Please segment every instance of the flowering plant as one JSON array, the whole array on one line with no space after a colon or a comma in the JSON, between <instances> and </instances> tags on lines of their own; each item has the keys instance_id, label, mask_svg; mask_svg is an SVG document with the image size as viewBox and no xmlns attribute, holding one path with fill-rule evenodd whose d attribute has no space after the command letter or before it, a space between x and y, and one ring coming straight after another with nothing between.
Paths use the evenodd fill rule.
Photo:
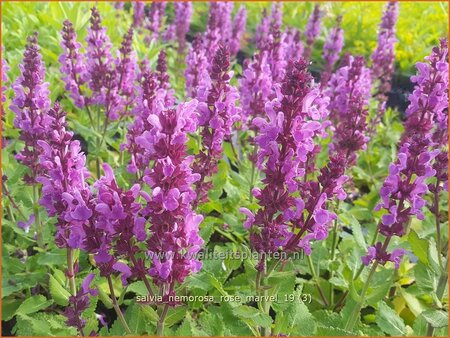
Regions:
<instances>
[{"instance_id":1,"label":"flowering plant","mask_svg":"<svg viewBox=\"0 0 450 338\"><path fill-rule=\"evenodd\" d=\"M389 336L447 336L448 231L446 222L448 205L448 43L436 12L443 12L439 6L391 2L384 4L279 3L254 5L253 3L133 2L2 4L2 194L2 334L9 336L340 336L344 335ZM405 37L425 22L429 26L422 50L413 42L405 46ZM407 75L414 65L403 52L414 48L416 75ZM411 7L421 11L419 16L412 15Z\"/></svg>"}]
</instances>

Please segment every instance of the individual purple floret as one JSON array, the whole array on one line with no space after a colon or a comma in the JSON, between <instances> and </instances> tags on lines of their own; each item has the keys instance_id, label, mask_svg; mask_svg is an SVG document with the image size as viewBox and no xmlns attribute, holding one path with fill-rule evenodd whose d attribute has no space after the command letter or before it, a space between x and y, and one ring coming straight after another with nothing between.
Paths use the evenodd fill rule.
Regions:
<instances>
[{"instance_id":1,"label":"individual purple floret","mask_svg":"<svg viewBox=\"0 0 450 338\"><path fill-rule=\"evenodd\" d=\"M202 139L202 148L197 156L194 171L200 174L201 178L196 184L196 191L198 198L194 205L206 201L208 191L211 186L211 182L205 182L205 178L211 176L217 171L217 163L222 156L223 146L223 142L229 139L232 133L232 128L234 123L240 120L240 107L236 107L236 102L239 98L239 94L236 88L230 85L230 80L234 73L229 71L230 63L230 57L228 47L220 45L214 58L209 74L203 74L197 93L199 115L198 122Z\"/></svg>"},{"instance_id":2,"label":"individual purple floret","mask_svg":"<svg viewBox=\"0 0 450 338\"><path fill-rule=\"evenodd\" d=\"M375 257L370 251L368 256L363 257L363 262L367 265L375 259L380 265L386 262L379 257L385 257L388 244L392 236L403 236L410 218L414 216L421 220L424 220L423 208L427 203L424 197L428 190L427 179L437 174L432 165L434 158L439 154L440 150L436 149L432 137L435 116L438 116L448 110L448 64L447 60L448 50L447 40L442 40L440 47L434 47L431 55L425 58L426 62L419 62L416 66L419 72L410 79L416 84L414 91L409 97L410 101L407 111L407 120L405 124L405 130L402 136L396 161L389 166L389 174L380 190L381 202L377 205L376 210L384 209L387 213L383 215L378 230L387 238L381 248L377 250Z\"/></svg>"},{"instance_id":3,"label":"individual purple floret","mask_svg":"<svg viewBox=\"0 0 450 338\"><path fill-rule=\"evenodd\" d=\"M295 251L300 248L310 255L310 241L324 239L327 235L327 226L336 216L327 211L324 204L327 198L327 192L331 195L339 190L338 184L327 175L322 180L328 191L321 191L317 183L313 184L308 181L308 187L299 184L300 178L303 179L305 174L305 164L309 156L314 150L314 138L324 133L321 121L325 119L328 113L326 109L328 102L317 87L311 87L312 78L307 71L307 66L304 60L289 63L285 77L277 94L277 98L266 104L266 110L269 120L259 117L253 120L258 129L258 134L255 140L259 148L257 165L265 174L263 190L253 189L253 194L258 201L260 208L255 215L245 208L240 209L248 217L244 226L250 229L250 239L252 247L260 253L272 253L280 250ZM338 170L332 170L332 175L339 175ZM303 215L305 210L309 211L306 220ZM301 196L295 196L296 191L303 192ZM295 229L301 230L295 236ZM262 268L261 261L258 268ZM301 236L307 232L306 236Z\"/></svg>"},{"instance_id":4,"label":"individual purple floret","mask_svg":"<svg viewBox=\"0 0 450 338\"><path fill-rule=\"evenodd\" d=\"M37 44L37 33L29 36L22 63L18 65L21 72L12 86L14 94L10 108L16 115L14 121L14 125L20 132L20 138L25 144L24 148L16 155L16 159L21 163L29 168L31 171L24 176L24 181L28 184L36 184L36 178L39 173L39 157L40 153L38 145L38 141L44 139L49 129L49 125L47 113L50 106L48 83L45 82L45 68Z\"/></svg>"},{"instance_id":5,"label":"individual purple floret","mask_svg":"<svg viewBox=\"0 0 450 338\"><path fill-rule=\"evenodd\" d=\"M341 27L342 16L338 16L336 20L336 24L334 28L332 28L324 44L323 51L323 58L325 62L324 68L321 74L321 86L322 88L326 86L331 76L334 66L338 59L343 47L344 43L344 33Z\"/></svg>"},{"instance_id":6,"label":"individual purple floret","mask_svg":"<svg viewBox=\"0 0 450 338\"><path fill-rule=\"evenodd\" d=\"M87 324L87 320L82 317L83 312L89 308L90 304L90 296L96 296L98 292L97 288L91 288L91 283L95 277L95 273L90 273L84 280L78 293L69 297L69 306L64 310L63 314L67 319L65 323L69 326L75 327L78 331L81 336L85 336L83 331ZM92 333L88 333L89 335Z\"/></svg>"},{"instance_id":7,"label":"individual purple floret","mask_svg":"<svg viewBox=\"0 0 450 338\"><path fill-rule=\"evenodd\" d=\"M376 115L371 123L371 129L374 129L381 119L384 114L386 108L387 96L391 89L391 83L394 72L395 60L395 45L397 41L395 27L398 18L399 6L398 2L387 2L378 31L378 41L377 46L372 55L372 65L371 69L373 81L378 81L377 86L377 91L376 96L378 100L378 107Z\"/></svg>"},{"instance_id":8,"label":"individual purple floret","mask_svg":"<svg viewBox=\"0 0 450 338\"><path fill-rule=\"evenodd\" d=\"M319 4L316 4L307 24L305 30L306 46L303 57L307 60L310 58L313 46L316 40L320 33L321 23L323 13L320 9Z\"/></svg>"}]
</instances>

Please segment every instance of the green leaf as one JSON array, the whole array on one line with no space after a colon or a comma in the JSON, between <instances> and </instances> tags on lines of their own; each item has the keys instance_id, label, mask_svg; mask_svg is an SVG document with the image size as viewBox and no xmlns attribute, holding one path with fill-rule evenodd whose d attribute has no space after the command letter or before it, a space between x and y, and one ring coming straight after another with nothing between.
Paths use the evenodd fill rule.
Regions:
<instances>
[{"instance_id":1,"label":"green leaf","mask_svg":"<svg viewBox=\"0 0 450 338\"><path fill-rule=\"evenodd\" d=\"M258 309L250 306L245 305L241 305L239 306L234 308L233 310L233 314L242 319L250 319L253 324L254 324L253 327L261 326L265 327L269 327L272 323L272 319L269 315L265 314Z\"/></svg>"},{"instance_id":2,"label":"green leaf","mask_svg":"<svg viewBox=\"0 0 450 338\"><path fill-rule=\"evenodd\" d=\"M376 322L379 327L385 332L393 336L402 336L406 334L406 327L403 321L395 311L384 302L382 300L378 305L378 309L376 317Z\"/></svg>"},{"instance_id":3,"label":"green leaf","mask_svg":"<svg viewBox=\"0 0 450 338\"><path fill-rule=\"evenodd\" d=\"M56 280L56 278L51 275L49 275L49 286L50 294L55 302L57 304L63 306L67 306L69 302L70 293Z\"/></svg>"},{"instance_id":4,"label":"green leaf","mask_svg":"<svg viewBox=\"0 0 450 338\"><path fill-rule=\"evenodd\" d=\"M411 230L408 236L408 241L411 246L411 248L413 252L423 264L427 265L429 264L428 257L428 249L429 243L427 240L419 238L418 234L413 230L411 228Z\"/></svg>"},{"instance_id":5,"label":"green leaf","mask_svg":"<svg viewBox=\"0 0 450 338\"><path fill-rule=\"evenodd\" d=\"M132 303L127 309L125 315L125 319L132 333L139 335L145 334L146 332L145 333L146 326L145 328L146 319L145 321L146 314L143 310L142 306L135 303Z\"/></svg>"},{"instance_id":6,"label":"green leaf","mask_svg":"<svg viewBox=\"0 0 450 338\"><path fill-rule=\"evenodd\" d=\"M147 305L139 305L141 306L141 310L146 317L151 323L156 324L159 319L159 317L156 311L151 306Z\"/></svg>"},{"instance_id":7,"label":"green leaf","mask_svg":"<svg viewBox=\"0 0 450 338\"><path fill-rule=\"evenodd\" d=\"M313 336L316 330L316 323L313 316L309 311L308 307L296 298L301 296L301 292L298 290L294 292L295 300L288 303L288 307L284 310L277 312L275 320L275 334L279 334L282 333L287 335L304 336Z\"/></svg>"},{"instance_id":8,"label":"green leaf","mask_svg":"<svg viewBox=\"0 0 450 338\"><path fill-rule=\"evenodd\" d=\"M432 327L437 328L446 327L448 324L448 313L445 312L440 310L428 310L426 311L425 311L421 314L424 318Z\"/></svg>"},{"instance_id":9,"label":"green leaf","mask_svg":"<svg viewBox=\"0 0 450 338\"><path fill-rule=\"evenodd\" d=\"M38 311L46 308L52 304L53 302L52 300L48 300L42 295L37 295L26 299L19 307L16 312L16 314L27 315Z\"/></svg>"},{"instance_id":10,"label":"green leaf","mask_svg":"<svg viewBox=\"0 0 450 338\"><path fill-rule=\"evenodd\" d=\"M182 306L180 306L169 310L165 322L166 327L170 327L179 322L185 317L187 311L186 307Z\"/></svg>"}]
</instances>

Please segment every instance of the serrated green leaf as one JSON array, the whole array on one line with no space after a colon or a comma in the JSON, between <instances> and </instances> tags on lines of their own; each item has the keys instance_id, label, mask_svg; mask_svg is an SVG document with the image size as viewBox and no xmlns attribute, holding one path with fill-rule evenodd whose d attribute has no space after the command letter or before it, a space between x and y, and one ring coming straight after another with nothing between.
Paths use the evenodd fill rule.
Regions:
<instances>
[{"instance_id":1,"label":"serrated green leaf","mask_svg":"<svg viewBox=\"0 0 450 338\"><path fill-rule=\"evenodd\" d=\"M43 309L44 309L51 305L53 302L52 300L48 300L42 295L37 295L26 299L18 308L16 311L16 316L17 314L26 315L31 314Z\"/></svg>"},{"instance_id":2,"label":"serrated green leaf","mask_svg":"<svg viewBox=\"0 0 450 338\"><path fill-rule=\"evenodd\" d=\"M63 306L67 306L69 302L70 293L51 275L49 275L49 286L50 294L52 297L56 304Z\"/></svg>"},{"instance_id":3,"label":"serrated green leaf","mask_svg":"<svg viewBox=\"0 0 450 338\"><path fill-rule=\"evenodd\" d=\"M378 305L376 320L377 325L385 332L393 336L402 336L406 334L406 328L405 324L403 320L392 308L388 306L385 302L381 301Z\"/></svg>"},{"instance_id":4,"label":"serrated green leaf","mask_svg":"<svg viewBox=\"0 0 450 338\"><path fill-rule=\"evenodd\" d=\"M428 311L424 311L421 315L423 316L427 323L429 323L432 327L437 328L446 327L448 324L448 320L449 318L448 313L445 312L440 310L426 310Z\"/></svg>"}]
</instances>

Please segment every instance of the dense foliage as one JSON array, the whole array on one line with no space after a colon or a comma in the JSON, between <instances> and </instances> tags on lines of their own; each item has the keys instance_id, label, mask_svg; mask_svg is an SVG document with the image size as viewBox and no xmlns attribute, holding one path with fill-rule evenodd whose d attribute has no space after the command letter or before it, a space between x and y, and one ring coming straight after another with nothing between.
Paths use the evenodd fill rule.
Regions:
<instances>
[{"instance_id":1,"label":"dense foliage","mask_svg":"<svg viewBox=\"0 0 450 338\"><path fill-rule=\"evenodd\" d=\"M398 336L448 335L448 76L447 5L442 3L276 3L104 2L91 3L2 3L2 335L45 335L320 336L341 335Z\"/></svg>"}]
</instances>

